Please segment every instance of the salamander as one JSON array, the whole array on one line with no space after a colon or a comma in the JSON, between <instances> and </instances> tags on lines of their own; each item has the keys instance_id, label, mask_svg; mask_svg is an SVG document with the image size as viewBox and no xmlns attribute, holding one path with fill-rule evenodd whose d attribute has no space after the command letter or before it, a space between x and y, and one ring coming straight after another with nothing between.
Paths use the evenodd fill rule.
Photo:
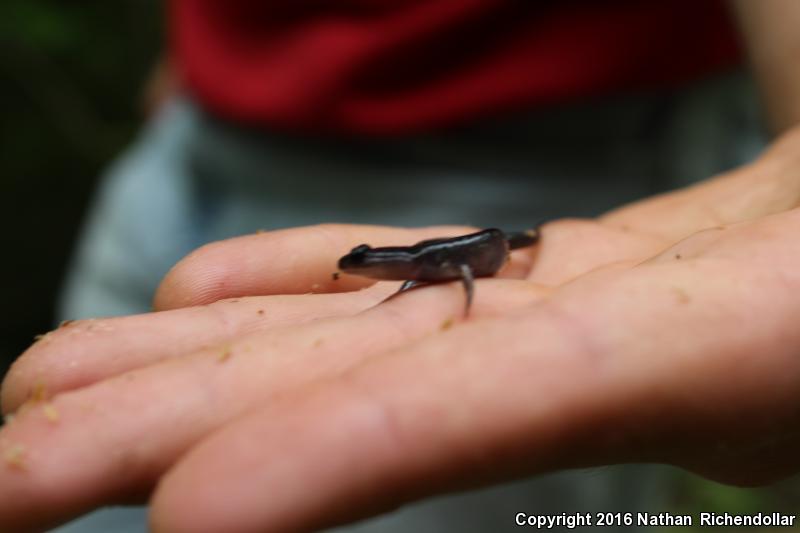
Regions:
<instances>
[{"instance_id":1,"label":"salamander","mask_svg":"<svg viewBox=\"0 0 800 533\"><path fill-rule=\"evenodd\" d=\"M540 233L538 229L510 233L494 228L452 238L440 238L425 240L410 246L378 247L374 248L366 244L360 244L338 260L338 269L343 272L383 280L404 280L399 293L421 284L461 280L466 293L465 315L469 313L474 293L474 278L493 276L508 261L510 250L530 246L538 242Z\"/></svg>"}]
</instances>

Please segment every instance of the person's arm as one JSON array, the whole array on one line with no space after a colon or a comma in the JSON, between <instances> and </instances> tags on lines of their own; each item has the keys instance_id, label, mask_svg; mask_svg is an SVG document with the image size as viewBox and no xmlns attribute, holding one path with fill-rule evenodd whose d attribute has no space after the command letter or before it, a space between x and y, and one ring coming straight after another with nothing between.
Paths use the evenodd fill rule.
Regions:
<instances>
[{"instance_id":1,"label":"person's arm","mask_svg":"<svg viewBox=\"0 0 800 533\"><path fill-rule=\"evenodd\" d=\"M754 74L760 90L766 116L771 132L777 135L800 123L800 2L793 0L732 0L733 10L737 19Z\"/></svg>"}]
</instances>

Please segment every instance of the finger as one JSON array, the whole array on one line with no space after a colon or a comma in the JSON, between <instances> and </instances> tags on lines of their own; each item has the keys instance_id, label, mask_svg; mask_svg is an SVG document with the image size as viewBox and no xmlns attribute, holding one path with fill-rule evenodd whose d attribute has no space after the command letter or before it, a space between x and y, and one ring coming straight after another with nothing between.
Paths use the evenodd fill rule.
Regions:
<instances>
[{"instance_id":1,"label":"finger","mask_svg":"<svg viewBox=\"0 0 800 533\"><path fill-rule=\"evenodd\" d=\"M77 388L138 368L205 348L221 345L251 333L293 324L300 324L321 318L354 314L374 305L396 290L396 283L376 284L368 290L337 294L269 296L225 300L208 305L132 316L69 322L42 337L15 362L5 377L1 392L3 413L13 412L25 401L34 396L48 396Z\"/></svg>"},{"instance_id":2,"label":"finger","mask_svg":"<svg viewBox=\"0 0 800 533\"><path fill-rule=\"evenodd\" d=\"M533 254L527 279L536 283L552 286L559 286L599 267L620 264L631 265L650 257L666 248L670 243L663 238L634 231L605 226L592 220L574 219L561 219L542 226L540 245L532 250Z\"/></svg>"},{"instance_id":3,"label":"finger","mask_svg":"<svg viewBox=\"0 0 800 533\"><path fill-rule=\"evenodd\" d=\"M755 162L683 189L649 198L612 211L600 218L603 223L616 228L631 227L663 237L673 242L705 229L756 219L769 215L780 213L797 206L800 195L800 183L796 178L796 169L800 161L797 148L800 138L800 134L796 131L779 139Z\"/></svg>"},{"instance_id":4,"label":"finger","mask_svg":"<svg viewBox=\"0 0 800 533\"><path fill-rule=\"evenodd\" d=\"M370 356L453 326L463 319L463 291L456 283L411 291L354 317L333 318L256 334L225 347L209 349L127 373L78 390L56 396L45 404L28 404L0 434L0 442L5 442L7 454L21 449L24 468L0 468L0 529L10 525L34 528L71 517L80 512L148 491L162 472L193 443L213 429L278 393L310 381L335 375ZM541 297L542 291L524 281L479 280L471 322L530 303Z\"/></svg>"},{"instance_id":5,"label":"finger","mask_svg":"<svg viewBox=\"0 0 800 533\"><path fill-rule=\"evenodd\" d=\"M349 291L371 285L376 281L356 276L342 275L340 279L333 279L332 274L337 270L337 260L357 245L367 243L373 246L398 245L410 245L427 238L454 236L475 230L466 227L443 226L412 229L376 226L327 224L314 226L274 231L240 237L210 244L200 248L178 263L166 276L155 296L155 308L161 310L204 304L226 298L259 295Z\"/></svg>"},{"instance_id":6,"label":"finger","mask_svg":"<svg viewBox=\"0 0 800 533\"><path fill-rule=\"evenodd\" d=\"M796 316L800 306L786 284L800 285L790 260L767 276L760 264L742 264L737 255L748 256L782 229L774 226L760 231L759 244L748 250L720 240L717 255L705 254L703 261L657 261L631 270L625 277L618 272L600 272L570 286L546 302L500 320L489 320L452 330L372 360L336 378L313 384L277 399L216 432L194 448L162 480L152 502L152 521L155 531L278 531L315 529L363 517L427 495L556 469L631 461L679 463L726 481L752 483L791 473L798 467L796 426L800 367L796 355L800 332L781 317ZM719 474L727 461L729 478Z\"/></svg>"},{"instance_id":7,"label":"finger","mask_svg":"<svg viewBox=\"0 0 800 533\"><path fill-rule=\"evenodd\" d=\"M569 466L570 450L562 447L570 433L577 434L580 421L591 420L609 400L601 381L588 379L595 366L577 351L569 329L557 321L546 319L515 324L513 329L476 326L469 334L457 328L441 337L391 357L391 361L328 383L316 384L284 396L223 428L192 450L163 478L151 503L153 531L188 532L225 531L252 532L317 530L379 513L425 495L542 470ZM507 342L524 332L534 356L521 365L507 354L516 347ZM520 461L523 450L529 462L512 473L505 461Z\"/></svg>"}]
</instances>

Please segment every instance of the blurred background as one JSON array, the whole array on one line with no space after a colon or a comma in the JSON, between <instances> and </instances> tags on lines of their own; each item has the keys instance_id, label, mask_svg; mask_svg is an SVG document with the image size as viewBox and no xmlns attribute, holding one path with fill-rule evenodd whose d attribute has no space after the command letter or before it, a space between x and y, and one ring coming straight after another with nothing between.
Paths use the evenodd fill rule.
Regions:
<instances>
[{"instance_id":1,"label":"blurred background","mask_svg":"<svg viewBox=\"0 0 800 533\"><path fill-rule=\"evenodd\" d=\"M159 56L163 40L163 3L155 0L84 0L76 3L57 0L3 0L0 4L0 92L2 116L0 135L0 214L4 258L0 263L0 275L4 282L4 304L0 311L0 374L32 341L34 336L53 328L55 301L78 229L100 171L134 136L145 115L144 84ZM740 489L722 486L684 474L674 498L674 512L747 512L797 511L800 493L795 482L759 489Z\"/></svg>"},{"instance_id":2,"label":"blurred background","mask_svg":"<svg viewBox=\"0 0 800 533\"><path fill-rule=\"evenodd\" d=\"M32 342L34 336L53 328L53 306L75 237L98 174L107 163L132 138L143 117L143 83L156 61L162 42L162 2L155 0L84 0L76 3L57 0L3 0L0 4L0 125L0 220L4 257L0 264L4 304L0 312L0 373L4 373L11 361Z\"/></svg>"}]
</instances>

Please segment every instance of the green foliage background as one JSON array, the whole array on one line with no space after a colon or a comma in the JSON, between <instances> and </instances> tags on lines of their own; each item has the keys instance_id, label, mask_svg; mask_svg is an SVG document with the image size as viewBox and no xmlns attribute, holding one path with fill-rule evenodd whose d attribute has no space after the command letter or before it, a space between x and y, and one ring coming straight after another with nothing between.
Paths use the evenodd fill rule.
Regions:
<instances>
[{"instance_id":1,"label":"green foliage background","mask_svg":"<svg viewBox=\"0 0 800 533\"><path fill-rule=\"evenodd\" d=\"M0 313L0 371L31 342L33 335L52 328L54 301L85 206L100 170L132 138L141 119L139 100L142 85L162 46L162 3L154 0L1 0L0 5L0 183L0 242L3 250L0 273L3 284L3 304Z\"/></svg>"}]
</instances>

